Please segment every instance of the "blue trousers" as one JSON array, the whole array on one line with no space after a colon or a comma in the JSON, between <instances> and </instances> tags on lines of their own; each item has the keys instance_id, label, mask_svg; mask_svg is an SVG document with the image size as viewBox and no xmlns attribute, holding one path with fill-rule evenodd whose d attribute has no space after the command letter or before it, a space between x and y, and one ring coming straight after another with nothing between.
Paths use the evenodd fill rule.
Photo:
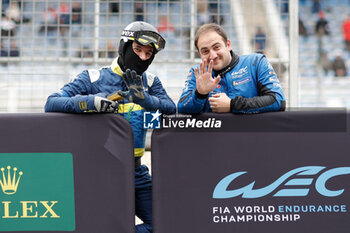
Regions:
<instances>
[{"instance_id":1,"label":"blue trousers","mask_svg":"<svg viewBox=\"0 0 350 233\"><path fill-rule=\"evenodd\" d=\"M135 215L144 222L136 226L136 233L152 233L152 179L149 173L148 167L144 165L140 165L142 166L135 167Z\"/></svg>"}]
</instances>

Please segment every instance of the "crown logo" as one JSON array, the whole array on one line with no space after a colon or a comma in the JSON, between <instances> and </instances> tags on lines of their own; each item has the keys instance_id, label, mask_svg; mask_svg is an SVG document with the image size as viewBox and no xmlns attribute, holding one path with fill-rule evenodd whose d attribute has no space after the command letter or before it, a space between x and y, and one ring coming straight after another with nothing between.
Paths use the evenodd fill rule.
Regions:
<instances>
[{"instance_id":1,"label":"crown logo","mask_svg":"<svg viewBox=\"0 0 350 233\"><path fill-rule=\"evenodd\" d=\"M13 169L13 175L11 180L11 166L7 166L7 177L6 177L5 173L5 168L1 167L2 176L2 180L0 176L0 183L2 190L5 194L11 195L15 193L16 193L19 182L23 172L21 171L18 173L19 175L16 181L16 177L17 169L15 166Z\"/></svg>"}]
</instances>

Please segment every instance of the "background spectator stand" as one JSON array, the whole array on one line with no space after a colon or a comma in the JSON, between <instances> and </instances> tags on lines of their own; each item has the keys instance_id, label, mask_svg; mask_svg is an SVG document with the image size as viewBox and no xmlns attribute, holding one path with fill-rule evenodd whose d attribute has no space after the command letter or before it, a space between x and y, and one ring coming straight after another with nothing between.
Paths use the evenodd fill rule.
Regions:
<instances>
[{"instance_id":1,"label":"background spectator stand","mask_svg":"<svg viewBox=\"0 0 350 233\"><path fill-rule=\"evenodd\" d=\"M320 37L321 37L325 35L329 35L330 33L330 27L328 22L325 17L325 13L322 11L320 11L318 15L320 16L316 22L315 33Z\"/></svg>"},{"instance_id":2,"label":"background spectator stand","mask_svg":"<svg viewBox=\"0 0 350 233\"><path fill-rule=\"evenodd\" d=\"M2 18L1 23L1 35L2 39L6 39L12 37L14 37L16 33L16 26L15 22L14 22L7 16L6 16Z\"/></svg>"},{"instance_id":3,"label":"background spectator stand","mask_svg":"<svg viewBox=\"0 0 350 233\"><path fill-rule=\"evenodd\" d=\"M254 44L255 52L262 53L264 53L266 48L266 34L262 28L263 27L257 27L255 32L253 44Z\"/></svg>"},{"instance_id":4,"label":"background spectator stand","mask_svg":"<svg viewBox=\"0 0 350 233\"><path fill-rule=\"evenodd\" d=\"M210 22L220 24L220 25L225 23L224 20L224 19L221 14L220 15L218 8L219 10L219 5L217 1L215 0L209 0L209 6Z\"/></svg>"},{"instance_id":5,"label":"background spectator stand","mask_svg":"<svg viewBox=\"0 0 350 233\"><path fill-rule=\"evenodd\" d=\"M135 10L135 21L144 21L144 6L142 2L136 2L134 6Z\"/></svg>"},{"instance_id":6,"label":"background spectator stand","mask_svg":"<svg viewBox=\"0 0 350 233\"><path fill-rule=\"evenodd\" d=\"M319 60L319 64L324 73L325 76L328 76L329 74L329 72L332 68L332 64L328 57L328 54L326 52L322 51L320 53Z\"/></svg>"},{"instance_id":7,"label":"background spectator stand","mask_svg":"<svg viewBox=\"0 0 350 233\"><path fill-rule=\"evenodd\" d=\"M175 39L174 41L175 35L175 28L171 22L170 23L169 19L167 15L162 15L160 18L159 23L157 28L160 34L161 34L165 37L166 41L168 41L169 44L175 44Z\"/></svg>"},{"instance_id":8,"label":"background spectator stand","mask_svg":"<svg viewBox=\"0 0 350 233\"><path fill-rule=\"evenodd\" d=\"M72 24L81 24L82 22L82 10L81 3L79 2L73 2L72 5Z\"/></svg>"},{"instance_id":9,"label":"background spectator stand","mask_svg":"<svg viewBox=\"0 0 350 233\"><path fill-rule=\"evenodd\" d=\"M346 48L347 52L350 52L350 16L347 16L343 23L342 27L343 31L343 35L344 41Z\"/></svg>"},{"instance_id":10,"label":"background spectator stand","mask_svg":"<svg viewBox=\"0 0 350 233\"><path fill-rule=\"evenodd\" d=\"M94 54L93 53L93 49L92 49L87 45L83 45L79 51L77 52L76 56L79 58L91 58L91 61L87 60L84 63L87 65L91 65L93 63L92 59Z\"/></svg>"},{"instance_id":11,"label":"background spectator stand","mask_svg":"<svg viewBox=\"0 0 350 233\"><path fill-rule=\"evenodd\" d=\"M15 41L11 41L10 43L4 42L1 43L1 57L18 57L20 56L20 52L18 47Z\"/></svg>"},{"instance_id":12,"label":"background spectator stand","mask_svg":"<svg viewBox=\"0 0 350 233\"><path fill-rule=\"evenodd\" d=\"M10 4L10 0L2 0L2 12L0 13L4 13L9 6Z\"/></svg>"},{"instance_id":13,"label":"background spectator stand","mask_svg":"<svg viewBox=\"0 0 350 233\"><path fill-rule=\"evenodd\" d=\"M311 12L315 14L321 11L321 0L312 0L312 3Z\"/></svg>"},{"instance_id":14,"label":"background spectator stand","mask_svg":"<svg viewBox=\"0 0 350 233\"><path fill-rule=\"evenodd\" d=\"M118 2L112 2L110 3L109 4L109 8L111 13L114 14L118 14L120 9L120 3Z\"/></svg>"},{"instance_id":15,"label":"background spectator stand","mask_svg":"<svg viewBox=\"0 0 350 233\"><path fill-rule=\"evenodd\" d=\"M319 17L317 21L316 20L315 33L316 34L318 41L318 51L320 59L322 60L324 48L324 36L328 36L330 34L330 30L328 22L325 18L325 13L322 11L321 10L318 14Z\"/></svg>"},{"instance_id":16,"label":"background spectator stand","mask_svg":"<svg viewBox=\"0 0 350 233\"><path fill-rule=\"evenodd\" d=\"M62 39L62 46L63 50L62 51L63 56L67 56L68 54L68 36L69 32L70 14L70 9L67 3L61 3L59 13L59 29L60 35Z\"/></svg>"},{"instance_id":17,"label":"background spectator stand","mask_svg":"<svg viewBox=\"0 0 350 233\"><path fill-rule=\"evenodd\" d=\"M82 11L82 7L80 2L74 2L72 3L71 16L71 20L72 26L71 24L72 36L75 37L79 37L81 34L81 25L83 20L82 17L83 13Z\"/></svg>"},{"instance_id":18,"label":"background spectator stand","mask_svg":"<svg viewBox=\"0 0 350 233\"><path fill-rule=\"evenodd\" d=\"M332 68L334 72L335 77L342 77L346 76L347 72L345 63L341 56L342 55L337 55L335 59L332 63Z\"/></svg>"},{"instance_id":19,"label":"background spectator stand","mask_svg":"<svg viewBox=\"0 0 350 233\"><path fill-rule=\"evenodd\" d=\"M47 37L48 41L50 44L54 44L56 42L56 38L58 25L58 21L59 19L57 10L52 6L50 6L43 12L42 17L42 24L39 30L39 34L44 36Z\"/></svg>"},{"instance_id":20,"label":"background spectator stand","mask_svg":"<svg viewBox=\"0 0 350 233\"><path fill-rule=\"evenodd\" d=\"M303 20L299 17L299 36L303 37L305 39L308 37L308 33L307 28L306 28Z\"/></svg>"},{"instance_id":21,"label":"background spectator stand","mask_svg":"<svg viewBox=\"0 0 350 233\"><path fill-rule=\"evenodd\" d=\"M210 22L210 17L208 13L208 2L206 1L198 1L197 4L197 10L198 14L197 17L197 21L198 25L202 25Z\"/></svg>"},{"instance_id":22,"label":"background spectator stand","mask_svg":"<svg viewBox=\"0 0 350 233\"><path fill-rule=\"evenodd\" d=\"M112 40L108 40L107 44L107 48L100 51L99 53L99 57L104 58L113 58L117 57L117 50L115 46L114 47L114 42Z\"/></svg>"},{"instance_id":23,"label":"background spectator stand","mask_svg":"<svg viewBox=\"0 0 350 233\"><path fill-rule=\"evenodd\" d=\"M12 20L17 24L20 23L21 17L20 9L19 4L18 2L12 1L9 6L5 11L6 16L10 18Z\"/></svg>"}]
</instances>

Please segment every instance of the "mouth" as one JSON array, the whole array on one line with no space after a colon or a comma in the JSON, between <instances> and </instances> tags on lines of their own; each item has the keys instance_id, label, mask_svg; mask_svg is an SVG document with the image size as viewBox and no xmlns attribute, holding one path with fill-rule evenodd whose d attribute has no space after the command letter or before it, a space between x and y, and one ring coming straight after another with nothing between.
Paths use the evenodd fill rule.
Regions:
<instances>
[{"instance_id":1,"label":"mouth","mask_svg":"<svg viewBox=\"0 0 350 233\"><path fill-rule=\"evenodd\" d=\"M214 65L218 63L219 59L217 58L216 58L212 60Z\"/></svg>"}]
</instances>

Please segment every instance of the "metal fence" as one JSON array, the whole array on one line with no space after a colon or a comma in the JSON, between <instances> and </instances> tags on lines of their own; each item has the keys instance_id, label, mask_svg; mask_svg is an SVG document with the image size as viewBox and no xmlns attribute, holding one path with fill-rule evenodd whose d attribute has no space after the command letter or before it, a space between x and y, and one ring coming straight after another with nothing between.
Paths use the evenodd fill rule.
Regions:
<instances>
[{"instance_id":1,"label":"metal fence","mask_svg":"<svg viewBox=\"0 0 350 233\"><path fill-rule=\"evenodd\" d=\"M136 20L144 20L156 26L167 42L165 50L159 53L150 67L150 71L158 75L172 98L177 101L184 83L188 71L192 65L199 62L193 42L196 29L203 23L214 22L222 25L226 30L232 43L234 52L241 54L255 52L263 52L274 66L281 79L284 90L289 94L289 88L294 86L290 82L290 68L293 64L289 58L295 59L290 52L291 35L290 25L292 21L287 6L289 0L130 0L76 0L72 1L62 0L1 0L0 5L2 15L0 22L1 27L0 86L0 112L41 112L48 95L58 90L61 86L83 70L90 68L99 68L110 64L117 55L117 49L121 31L129 23ZM264 48L259 47L258 29L262 30L265 36L265 44ZM297 88L292 90L297 93Z\"/></svg>"}]
</instances>

